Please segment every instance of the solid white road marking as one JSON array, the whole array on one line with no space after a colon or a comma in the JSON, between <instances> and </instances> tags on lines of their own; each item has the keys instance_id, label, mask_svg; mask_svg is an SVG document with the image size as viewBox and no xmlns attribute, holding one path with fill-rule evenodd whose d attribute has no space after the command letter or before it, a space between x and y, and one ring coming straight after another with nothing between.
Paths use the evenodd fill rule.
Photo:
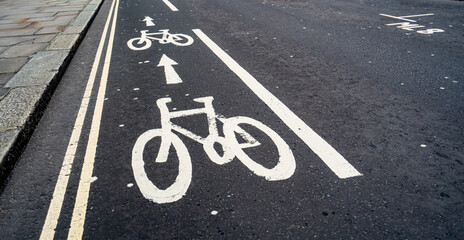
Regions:
<instances>
[{"instance_id":1,"label":"solid white road marking","mask_svg":"<svg viewBox=\"0 0 464 240\"><path fill-rule=\"evenodd\" d=\"M119 6L119 0L116 0L116 5L112 21L111 31L109 36L106 54L98 93L91 125L89 137L83 165L78 188L74 208L68 235L68 239L82 239L82 235L84 230L84 226L88 200L91 180L95 159L101 121L106 88L108 79L108 75L113 46L117 18Z\"/></svg>"},{"instance_id":2,"label":"solid white road marking","mask_svg":"<svg viewBox=\"0 0 464 240\"><path fill-rule=\"evenodd\" d=\"M146 24L146 26L155 26L155 25L152 18L148 16L144 16L146 17L141 21L144 21Z\"/></svg>"},{"instance_id":3,"label":"solid white road marking","mask_svg":"<svg viewBox=\"0 0 464 240\"><path fill-rule=\"evenodd\" d=\"M102 53L107 33L108 28L114 8L115 2L113 1L103 30L97 51L84 93L78 113L63 161L62 165L54 191L53 195L41 234L40 239L54 239L55 230L61 211L71 171L82 130L92 92Z\"/></svg>"},{"instance_id":4,"label":"solid white road marking","mask_svg":"<svg viewBox=\"0 0 464 240\"><path fill-rule=\"evenodd\" d=\"M336 150L314 131L277 98L263 86L250 74L199 29L194 29L193 31L225 64L251 89L265 104L269 106L282 121L298 136L306 143L309 148L316 153L339 178L348 178L362 175L341 155Z\"/></svg>"},{"instance_id":5,"label":"solid white road marking","mask_svg":"<svg viewBox=\"0 0 464 240\"><path fill-rule=\"evenodd\" d=\"M178 9L170 2L168 1L170 0L163 0L164 3L173 11L178 11Z\"/></svg>"},{"instance_id":6,"label":"solid white road marking","mask_svg":"<svg viewBox=\"0 0 464 240\"><path fill-rule=\"evenodd\" d=\"M160 67L164 67L165 72L166 82L168 84L178 84L183 82L173 67L173 65L178 65L178 63L173 60L167 56L168 55L163 54L158 65L156 66Z\"/></svg>"}]
</instances>

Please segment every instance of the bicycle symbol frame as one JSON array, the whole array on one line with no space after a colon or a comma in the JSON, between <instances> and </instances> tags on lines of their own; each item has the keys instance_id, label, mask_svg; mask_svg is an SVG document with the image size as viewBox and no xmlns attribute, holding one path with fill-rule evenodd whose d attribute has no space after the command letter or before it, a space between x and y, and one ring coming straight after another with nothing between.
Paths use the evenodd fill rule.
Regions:
<instances>
[{"instance_id":1,"label":"bicycle symbol frame","mask_svg":"<svg viewBox=\"0 0 464 240\"><path fill-rule=\"evenodd\" d=\"M185 34L179 34L181 33L173 34L169 33L169 29L162 29L155 33L148 33L148 30L144 30L140 31L141 35L140 37L130 39L127 43L127 45L130 49L138 51L141 50L145 50L151 47L152 43L152 40L158 41L161 44L167 44L171 43L177 46L189 46L194 42L193 38ZM153 37L161 34L161 37Z\"/></svg>"},{"instance_id":2,"label":"bicycle symbol frame","mask_svg":"<svg viewBox=\"0 0 464 240\"><path fill-rule=\"evenodd\" d=\"M292 176L296 167L294 156L288 144L272 129L260 122L249 117L239 116L229 118L216 114L212 103L214 98L210 96L192 99L196 102L205 104L203 108L175 111L169 111L167 103L172 102L171 98L160 98L156 102L161 114L161 128L146 131L137 139L132 151L132 167L136 182L143 196L156 203L167 203L174 202L180 199L186 194L192 179L192 164L188 149L174 131L187 137L203 145L203 148L210 160L217 164L222 165L232 161L235 157L253 172L269 181L285 180ZM167 161L170 147L173 146L179 160L179 170L175 182L164 190L157 188L145 173L143 154L147 143L156 137L161 137L161 144L155 162L162 163ZM246 124L254 127L266 134L276 146L279 154L278 163L272 168L267 168L252 160L242 149L254 147L262 145L238 124ZM209 135L204 138L171 122L171 119L190 116L200 114L206 114L208 122ZM224 137L219 136L217 125L217 119L223 123ZM214 148L215 143L222 144L223 154L221 157ZM236 137L236 133L246 141L239 143Z\"/></svg>"}]
</instances>

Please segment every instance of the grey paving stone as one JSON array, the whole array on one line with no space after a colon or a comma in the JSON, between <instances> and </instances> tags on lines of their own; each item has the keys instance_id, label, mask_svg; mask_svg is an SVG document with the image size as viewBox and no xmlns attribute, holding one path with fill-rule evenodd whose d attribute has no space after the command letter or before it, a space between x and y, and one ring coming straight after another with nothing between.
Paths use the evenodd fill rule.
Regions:
<instances>
[{"instance_id":1,"label":"grey paving stone","mask_svg":"<svg viewBox=\"0 0 464 240\"><path fill-rule=\"evenodd\" d=\"M70 25L73 26L86 26L92 17L94 13L95 12L89 11L83 11L73 20Z\"/></svg>"},{"instance_id":2,"label":"grey paving stone","mask_svg":"<svg viewBox=\"0 0 464 240\"><path fill-rule=\"evenodd\" d=\"M29 18L24 22L38 22L49 21L53 21L56 17L54 16L52 17L43 17L33 18Z\"/></svg>"},{"instance_id":3,"label":"grey paving stone","mask_svg":"<svg viewBox=\"0 0 464 240\"><path fill-rule=\"evenodd\" d=\"M4 24L0 24L0 30L4 30L21 29L26 27L31 24L26 22L22 22L20 23L16 23Z\"/></svg>"},{"instance_id":4,"label":"grey paving stone","mask_svg":"<svg viewBox=\"0 0 464 240\"><path fill-rule=\"evenodd\" d=\"M0 20L0 24L10 24L14 22L11 20Z\"/></svg>"},{"instance_id":5,"label":"grey paving stone","mask_svg":"<svg viewBox=\"0 0 464 240\"><path fill-rule=\"evenodd\" d=\"M83 11L95 11L98 7L100 5L92 4L88 4L90 5L86 5L88 6L84 8Z\"/></svg>"},{"instance_id":6,"label":"grey paving stone","mask_svg":"<svg viewBox=\"0 0 464 240\"><path fill-rule=\"evenodd\" d=\"M28 18L45 17L51 17L55 15L57 11L53 12L34 12L26 13L22 11L21 11L17 13L12 12L11 11L9 15L4 17L3 19L5 20L12 19L12 20Z\"/></svg>"},{"instance_id":7,"label":"grey paving stone","mask_svg":"<svg viewBox=\"0 0 464 240\"><path fill-rule=\"evenodd\" d=\"M43 35L39 37L35 38L33 42L36 43L48 43L52 41L57 35L56 33L52 33L54 34Z\"/></svg>"},{"instance_id":8,"label":"grey paving stone","mask_svg":"<svg viewBox=\"0 0 464 240\"><path fill-rule=\"evenodd\" d=\"M39 43L35 44L26 44L16 45L9 48L4 52L0 54L0 58L7 58L26 57L31 56L39 51L43 50L47 47L47 43Z\"/></svg>"},{"instance_id":9,"label":"grey paving stone","mask_svg":"<svg viewBox=\"0 0 464 240\"><path fill-rule=\"evenodd\" d=\"M88 4L98 5L103 1L101 0L93 0Z\"/></svg>"},{"instance_id":10,"label":"grey paving stone","mask_svg":"<svg viewBox=\"0 0 464 240\"><path fill-rule=\"evenodd\" d=\"M2 37L19 36L24 36L33 35L36 31L37 33L37 29L22 29L20 30L16 30L2 31L1 34Z\"/></svg>"},{"instance_id":11,"label":"grey paving stone","mask_svg":"<svg viewBox=\"0 0 464 240\"><path fill-rule=\"evenodd\" d=\"M56 14L57 12L68 11L81 11L82 9L82 7L76 7L62 6L58 6L56 7L41 7L40 10L41 13L51 13Z\"/></svg>"},{"instance_id":12,"label":"grey paving stone","mask_svg":"<svg viewBox=\"0 0 464 240\"><path fill-rule=\"evenodd\" d=\"M40 26L44 27L59 26L65 26L75 18L75 16L62 16L60 17L56 17L55 20L52 21L40 22Z\"/></svg>"},{"instance_id":13,"label":"grey paving stone","mask_svg":"<svg viewBox=\"0 0 464 240\"><path fill-rule=\"evenodd\" d=\"M86 26L68 26L63 32L63 34L79 34L84 30Z\"/></svg>"},{"instance_id":14,"label":"grey paving stone","mask_svg":"<svg viewBox=\"0 0 464 240\"><path fill-rule=\"evenodd\" d=\"M0 85L0 101L4 98L9 91L11 89L7 88L2 88L4 87Z\"/></svg>"},{"instance_id":15,"label":"grey paving stone","mask_svg":"<svg viewBox=\"0 0 464 240\"><path fill-rule=\"evenodd\" d=\"M6 161L6 156L8 152L12 147L20 133L20 129L12 129L10 130L0 131L0 166L3 166L5 159Z\"/></svg>"},{"instance_id":16,"label":"grey paving stone","mask_svg":"<svg viewBox=\"0 0 464 240\"><path fill-rule=\"evenodd\" d=\"M3 86L15 75L13 74L0 74L0 85Z\"/></svg>"},{"instance_id":17,"label":"grey paving stone","mask_svg":"<svg viewBox=\"0 0 464 240\"><path fill-rule=\"evenodd\" d=\"M69 51L63 50L59 50L55 51L44 51L38 52L25 66L4 86L10 88L26 86L37 85L47 85L53 80L62 64L69 55Z\"/></svg>"},{"instance_id":18,"label":"grey paving stone","mask_svg":"<svg viewBox=\"0 0 464 240\"><path fill-rule=\"evenodd\" d=\"M0 54L6 50L8 48L6 47L0 47Z\"/></svg>"},{"instance_id":19,"label":"grey paving stone","mask_svg":"<svg viewBox=\"0 0 464 240\"><path fill-rule=\"evenodd\" d=\"M15 19L11 20L13 24L14 23L18 23L27 21L28 18L23 18L19 19Z\"/></svg>"},{"instance_id":20,"label":"grey paving stone","mask_svg":"<svg viewBox=\"0 0 464 240\"><path fill-rule=\"evenodd\" d=\"M0 112L0 130L6 130L13 129L24 126L28 118L35 108L45 90L46 90L46 86L42 85L43 86L35 86L11 89L7 95L0 101L0 109L3 109Z\"/></svg>"},{"instance_id":21,"label":"grey paving stone","mask_svg":"<svg viewBox=\"0 0 464 240\"><path fill-rule=\"evenodd\" d=\"M0 38L0 46L6 46L6 47L21 43L25 43L26 42L31 41L36 37L30 36L26 37L8 37Z\"/></svg>"},{"instance_id":22,"label":"grey paving stone","mask_svg":"<svg viewBox=\"0 0 464 240\"><path fill-rule=\"evenodd\" d=\"M77 41L79 37L79 34L59 34L51 43L47 50L71 50L71 49Z\"/></svg>"},{"instance_id":23,"label":"grey paving stone","mask_svg":"<svg viewBox=\"0 0 464 240\"><path fill-rule=\"evenodd\" d=\"M0 59L0 74L9 73L14 73L18 71L27 62L27 58L23 57L25 58L18 58L4 59Z\"/></svg>"},{"instance_id":24,"label":"grey paving stone","mask_svg":"<svg viewBox=\"0 0 464 240\"><path fill-rule=\"evenodd\" d=\"M57 33L61 32L64 27L62 26L54 26L52 27L47 27L41 28L38 32L37 30L36 34L44 34Z\"/></svg>"},{"instance_id":25,"label":"grey paving stone","mask_svg":"<svg viewBox=\"0 0 464 240\"><path fill-rule=\"evenodd\" d=\"M70 15L74 16L77 16L79 13L79 11L62 11L64 12L59 12L54 16L72 16Z\"/></svg>"}]
</instances>

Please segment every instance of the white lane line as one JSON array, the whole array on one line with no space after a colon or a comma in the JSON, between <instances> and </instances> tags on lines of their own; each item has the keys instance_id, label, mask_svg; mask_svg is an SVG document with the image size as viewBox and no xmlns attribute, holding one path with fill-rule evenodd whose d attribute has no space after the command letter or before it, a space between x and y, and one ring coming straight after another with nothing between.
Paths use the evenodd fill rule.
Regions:
<instances>
[{"instance_id":1,"label":"white lane line","mask_svg":"<svg viewBox=\"0 0 464 240\"><path fill-rule=\"evenodd\" d=\"M102 53L107 33L108 28L114 8L114 1L113 1L105 24L93 64L83 96L79 110L68 145L62 165L54 191L53 195L41 234L40 239L44 240L46 239L54 239L55 230L61 211L71 171L82 130L92 92Z\"/></svg>"},{"instance_id":2,"label":"white lane line","mask_svg":"<svg viewBox=\"0 0 464 240\"><path fill-rule=\"evenodd\" d=\"M118 14L119 4L119 0L116 0L116 4L111 27L103 69L95 107L91 125L90 133L81 174L78 189L69 231L68 235L68 239L82 239L89 194L91 181L95 159L100 127L107 83L108 79L108 75L113 46L115 32L116 22Z\"/></svg>"},{"instance_id":3,"label":"white lane line","mask_svg":"<svg viewBox=\"0 0 464 240\"><path fill-rule=\"evenodd\" d=\"M168 0L163 0L164 3L173 11L178 11L178 9Z\"/></svg>"},{"instance_id":4,"label":"white lane line","mask_svg":"<svg viewBox=\"0 0 464 240\"><path fill-rule=\"evenodd\" d=\"M217 45L199 29L194 29L192 31L231 69L267 106L269 106L284 123L298 136L306 143L309 148L316 153L339 178L348 178L362 175L341 155L329 144L308 126L296 115L276 97L263 86L250 74Z\"/></svg>"}]
</instances>

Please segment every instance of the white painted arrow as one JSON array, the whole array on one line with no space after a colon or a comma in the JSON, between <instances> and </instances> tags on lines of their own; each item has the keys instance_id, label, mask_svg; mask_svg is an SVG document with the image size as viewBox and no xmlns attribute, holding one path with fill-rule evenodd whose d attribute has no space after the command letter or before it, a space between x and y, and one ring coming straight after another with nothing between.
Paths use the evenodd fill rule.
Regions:
<instances>
[{"instance_id":1,"label":"white painted arrow","mask_svg":"<svg viewBox=\"0 0 464 240\"><path fill-rule=\"evenodd\" d=\"M164 67L165 71L166 81L167 84L176 84L181 83L183 82L173 67L173 65L178 65L178 63L168 57L164 54L163 55L159 63L157 66L160 67Z\"/></svg>"},{"instance_id":2,"label":"white painted arrow","mask_svg":"<svg viewBox=\"0 0 464 240\"><path fill-rule=\"evenodd\" d=\"M155 25L152 18L148 16L144 16L146 17L142 20L145 21L147 27L148 26L155 26Z\"/></svg>"}]
</instances>

